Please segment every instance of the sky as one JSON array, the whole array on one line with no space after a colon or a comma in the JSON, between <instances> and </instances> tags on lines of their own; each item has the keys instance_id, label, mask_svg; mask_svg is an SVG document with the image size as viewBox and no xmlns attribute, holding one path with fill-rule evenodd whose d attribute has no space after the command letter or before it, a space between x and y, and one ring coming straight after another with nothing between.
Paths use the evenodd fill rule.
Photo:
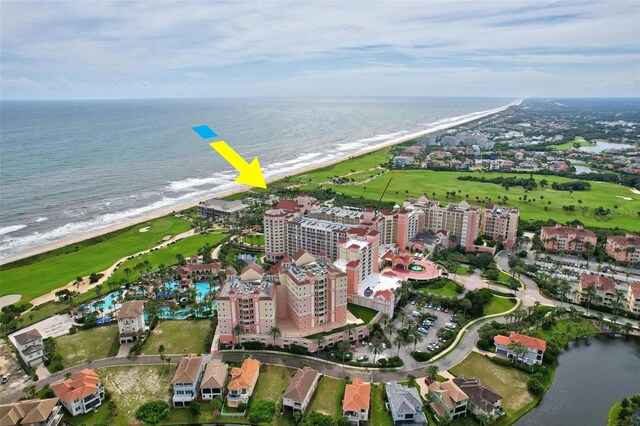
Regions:
<instances>
[{"instance_id":1,"label":"sky","mask_svg":"<svg viewBox=\"0 0 640 426\"><path fill-rule=\"evenodd\" d=\"M640 96L640 1L443 1L400 2L364 1L229 1L204 2L0 1L0 55L1 75L0 98L5 99L64 99L265 96L421 96L572 97Z\"/></svg>"}]
</instances>

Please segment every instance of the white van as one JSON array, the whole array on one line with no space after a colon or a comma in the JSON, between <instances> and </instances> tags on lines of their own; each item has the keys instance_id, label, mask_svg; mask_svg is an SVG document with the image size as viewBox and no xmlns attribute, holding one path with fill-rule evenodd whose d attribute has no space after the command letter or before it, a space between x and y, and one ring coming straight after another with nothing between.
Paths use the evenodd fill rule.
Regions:
<instances>
[{"instance_id":1,"label":"white van","mask_svg":"<svg viewBox=\"0 0 640 426\"><path fill-rule=\"evenodd\" d=\"M456 328L457 325L453 323L448 323L450 322L444 324L445 328L450 329L452 330Z\"/></svg>"},{"instance_id":2,"label":"white van","mask_svg":"<svg viewBox=\"0 0 640 426\"><path fill-rule=\"evenodd\" d=\"M412 316L416 317L420 317L421 315L421 313L417 311L413 311L412 314Z\"/></svg>"}]
</instances>

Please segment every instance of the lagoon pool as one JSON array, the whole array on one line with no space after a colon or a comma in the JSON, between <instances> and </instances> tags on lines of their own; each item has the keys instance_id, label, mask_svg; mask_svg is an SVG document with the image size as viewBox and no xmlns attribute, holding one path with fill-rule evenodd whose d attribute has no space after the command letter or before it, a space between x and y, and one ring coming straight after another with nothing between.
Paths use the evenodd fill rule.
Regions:
<instances>
[{"instance_id":1,"label":"lagoon pool","mask_svg":"<svg viewBox=\"0 0 640 426\"><path fill-rule=\"evenodd\" d=\"M209 318L215 311L217 307L217 303L215 300L211 302L211 310L199 313L195 313L194 309L188 307L179 309L173 312L171 312L169 308L165 307L161 308L160 311L159 318L164 319L176 319L180 320L185 319L191 316L194 316L198 318ZM193 283L192 286L196 287L196 300L199 302L205 301L207 294L211 291L215 291L219 290L219 286L217 285L210 286L209 282ZM169 291L173 291L179 287L179 281L174 281L165 284L164 288ZM149 314L145 312L144 314L146 318Z\"/></svg>"},{"instance_id":2,"label":"lagoon pool","mask_svg":"<svg viewBox=\"0 0 640 426\"><path fill-rule=\"evenodd\" d=\"M98 301L94 302L88 306L84 306L86 312L96 311L102 308L104 312L110 312L120 307L120 304L115 301L116 298L120 297L121 293L120 291L116 291L107 295L106 297Z\"/></svg>"},{"instance_id":3,"label":"lagoon pool","mask_svg":"<svg viewBox=\"0 0 640 426\"><path fill-rule=\"evenodd\" d=\"M206 282L202 282L200 283L196 283L192 284L196 289L196 298L198 302L202 302L206 297L207 294L211 291L215 291L219 290L219 286L215 285L210 287L210 284ZM179 281L173 281L165 284L165 288L169 290L175 290L179 285Z\"/></svg>"}]
</instances>

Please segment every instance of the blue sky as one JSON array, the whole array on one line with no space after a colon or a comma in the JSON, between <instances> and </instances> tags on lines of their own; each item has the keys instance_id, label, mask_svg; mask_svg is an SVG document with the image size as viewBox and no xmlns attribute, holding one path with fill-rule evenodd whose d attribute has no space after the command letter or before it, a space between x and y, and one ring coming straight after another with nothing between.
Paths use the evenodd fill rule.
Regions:
<instances>
[{"instance_id":1,"label":"blue sky","mask_svg":"<svg viewBox=\"0 0 640 426\"><path fill-rule=\"evenodd\" d=\"M241 96L468 96L559 97L640 96L640 2L634 0L620 1L506 1L445 1L401 2L362 1L342 2L317 1L209 2L1 1L1 99L138 98Z\"/></svg>"}]
</instances>

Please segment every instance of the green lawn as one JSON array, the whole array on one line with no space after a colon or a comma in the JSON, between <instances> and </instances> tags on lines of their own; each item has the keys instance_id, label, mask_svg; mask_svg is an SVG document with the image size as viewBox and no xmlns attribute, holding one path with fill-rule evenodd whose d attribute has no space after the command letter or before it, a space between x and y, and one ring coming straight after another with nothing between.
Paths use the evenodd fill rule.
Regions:
<instances>
[{"instance_id":1,"label":"green lawn","mask_svg":"<svg viewBox=\"0 0 640 426\"><path fill-rule=\"evenodd\" d=\"M258 246L264 246L264 234L252 234L248 235L243 235L242 239L245 244L248 244Z\"/></svg>"},{"instance_id":2,"label":"green lawn","mask_svg":"<svg viewBox=\"0 0 640 426\"><path fill-rule=\"evenodd\" d=\"M315 393L307 409L307 414L315 411L332 417L333 418L339 415L342 415L342 403L345 387L345 381L325 376L321 376L319 383Z\"/></svg>"},{"instance_id":3,"label":"green lawn","mask_svg":"<svg viewBox=\"0 0 640 426\"><path fill-rule=\"evenodd\" d=\"M104 358L116 356L119 348L118 333L118 326L114 324L108 326L92 328L92 329L79 331L73 335L69 334L55 338L56 346L56 351L62 355L64 367L68 367Z\"/></svg>"},{"instance_id":4,"label":"green lawn","mask_svg":"<svg viewBox=\"0 0 640 426\"><path fill-rule=\"evenodd\" d=\"M135 413L139 406L147 402L158 400L164 400L170 403L171 391L171 379L175 370L176 366L145 365L141 366L111 367L96 369L106 389L110 392L111 396L117 407L117 416L109 419L108 415L108 408L106 404L99 408L97 412L75 417L65 416L66 421L73 425L92 425L108 419L111 426L126 426L144 423L135 418Z\"/></svg>"},{"instance_id":5,"label":"green lawn","mask_svg":"<svg viewBox=\"0 0 640 426\"><path fill-rule=\"evenodd\" d=\"M297 371L292 368L274 365L261 364L260 369L260 373L255 388L251 397L251 401L268 400L279 402L282 398L283 393L286 391L290 381Z\"/></svg>"},{"instance_id":6,"label":"green lawn","mask_svg":"<svg viewBox=\"0 0 640 426\"><path fill-rule=\"evenodd\" d=\"M609 412L607 426L616 426L617 421L621 408L622 401L619 401L613 405Z\"/></svg>"},{"instance_id":7,"label":"green lawn","mask_svg":"<svg viewBox=\"0 0 640 426\"><path fill-rule=\"evenodd\" d=\"M571 340L600 332L590 319L577 318L575 319L566 319L558 320L554 326L548 330L538 329L535 334L541 339L550 340L555 336L559 341L559 346L563 347Z\"/></svg>"},{"instance_id":8,"label":"green lawn","mask_svg":"<svg viewBox=\"0 0 640 426\"><path fill-rule=\"evenodd\" d=\"M527 385L528 375L524 372L515 368L499 365L488 359L484 356L474 352L472 352L460 363L448 371L455 376L463 376L473 378L478 378L488 386L499 394L503 396L503 401L502 406L508 414L510 414L525 406L534 400L533 396L528 392Z\"/></svg>"},{"instance_id":9,"label":"green lawn","mask_svg":"<svg viewBox=\"0 0 640 426\"><path fill-rule=\"evenodd\" d=\"M208 353L211 342L211 322L206 319L202 320L161 320L149 337L143 349L143 354L159 354L159 345L164 345L165 349L164 354L197 354Z\"/></svg>"},{"instance_id":10,"label":"green lawn","mask_svg":"<svg viewBox=\"0 0 640 426\"><path fill-rule=\"evenodd\" d=\"M13 294L23 294L20 303L28 302L34 298L47 293L54 289L66 285L79 276L86 276L94 272L99 272L105 270L121 258L152 247L162 242L164 236L173 236L186 231L190 228L190 222L172 216L168 216L137 225L104 241L88 246L80 243L76 252L73 245L62 251L56 251L57 255L47 255L33 263L11 267L11 264L3 266L0 275L2 284L0 288L0 295ZM147 232L139 232L145 227L149 228Z\"/></svg>"},{"instance_id":11,"label":"green lawn","mask_svg":"<svg viewBox=\"0 0 640 426\"><path fill-rule=\"evenodd\" d=\"M458 275L470 275L470 267L466 265L460 265L462 266L458 267L457 274Z\"/></svg>"},{"instance_id":12,"label":"green lawn","mask_svg":"<svg viewBox=\"0 0 640 426\"><path fill-rule=\"evenodd\" d=\"M363 324L368 324L375 316L378 312L377 310L357 305L353 304L348 304L348 311L354 315L357 318L361 319L365 323Z\"/></svg>"},{"instance_id":13,"label":"green lawn","mask_svg":"<svg viewBox=\"0 0 640 426\"><path fill-rule=\"evenodd\" d=\"M386 409L384 399L384 385L372 385L371 390L371 410L370 414L371 424L377 426L393 426L393 421L390 413Z\"/></svg>"},{"instance_id":14,"label":"green lawn","mask_svg":"<svg viewBox=\"0 0 640 426\"><path fill-rule=\"evenodd\" d=\"M595 143L594 142L590 142L586 140L582 137L580 136L576 136L573 141L569 141L564 143L550 146L550 148L554 149L555 150L569 150L574 147L574 144L577 144L581 146L588 146L595 145Z\"/></svg>"},{"instance_id":15,"label":"green lawn","mask_svg":"<svg viewBox=\"0 0 640 426\"><path fill-rule=\"evenodd\" d=\"M181 240L164 248L160 249L126 261L119 267L109 279L108 282L116 282L127 277L125 271L126 267L130 269L128 280L132 282L137 279L139 275L138 271L134 269L134 266L145 261L149 261L154 270L161 264L168 266L178 263L176 256L179 254L185 257L196 255L199 248L203 247L208 243L213 247L219 244L221 240L225 238L226 234L221 231L204 235L202 234L195 235Z\"/></svg>"},{"instance_id":16,"label":"green lawn","mask_svg":"<svg viewBox=\"0 0 640 426\"><path fill-rule=\"evenodd\" d=\"M431 199L435 195L443 204L447 201L445 193L451 191L457 191L464 188L455 198L456 203L466 198L473 202L477 196L479 202L491 200L495 202L498 196L507 195L507 205L520 208L522 221L535 220L546 220L551 217L561 222L579 220L587 226L610 228L618 227L632 231L640 230L636 212L640 210L640 196L631 192L630 188L615 184L600 182L589 182L592 188L587 191L576 191L571 194L567 191L559 191L551 189L551 182L567 182L573 179L554 176L533 175L538 182L545 178L550 184L544 188L539 187L534 190L526 192L528 202L521 199L525 194L525 189L518 187L513 187L506 191L499 185L488 183L456 180L458 176L467 176L471 173L459 172L439 172L427 170L397 170L382 200L401 204L409 195L418 196L426 193ZM378 200L389 180L387 175L375 179L364 185L326 185L337 191L347 195L366 198L374 201ZM593 215L593 209L600 206L608 208L615 213L607 220L596 219ZM356 164L349 160L340 164L340 170L348 170L364 162L358 159ZM489 178L511 175L505 174L482 172L482 176ZM575 205L575 212L566 212L561 207L565 205ZM315 189L316 183L305 185L300 189ZM587 213L582 212L581 206L588 207ZM406 188L411 188L409 194L405 193ZM628 197L632 200L625 200L619 197Z\"/></svg>"},{"instance_id":17,"label":"green lawn","mask_svg":"<svg viewBox=\"0 0 640 426\"><path fill-rule=\"evenodd\" d=\"M483 311L483 315L490 315L497 314L508 311L513 308L516 304L514 299L492 296L492 297L488 304L484 307Z\"/></svg>"},{"instance_id":18,"label":"green lawn","mask_svg":"<svg viewBox=\"0 0 640 426\"><path fill-rule=\"evenodd\" d=\"M429 287L428 284L419 288L420 291L450 297L454 297L458 295L456 291L458 284L454 281L450 279L444 278L439 278L438 283L445 282L445 284L441 286L438 284L434 287Z\"/></svg>"}]
</instances>

